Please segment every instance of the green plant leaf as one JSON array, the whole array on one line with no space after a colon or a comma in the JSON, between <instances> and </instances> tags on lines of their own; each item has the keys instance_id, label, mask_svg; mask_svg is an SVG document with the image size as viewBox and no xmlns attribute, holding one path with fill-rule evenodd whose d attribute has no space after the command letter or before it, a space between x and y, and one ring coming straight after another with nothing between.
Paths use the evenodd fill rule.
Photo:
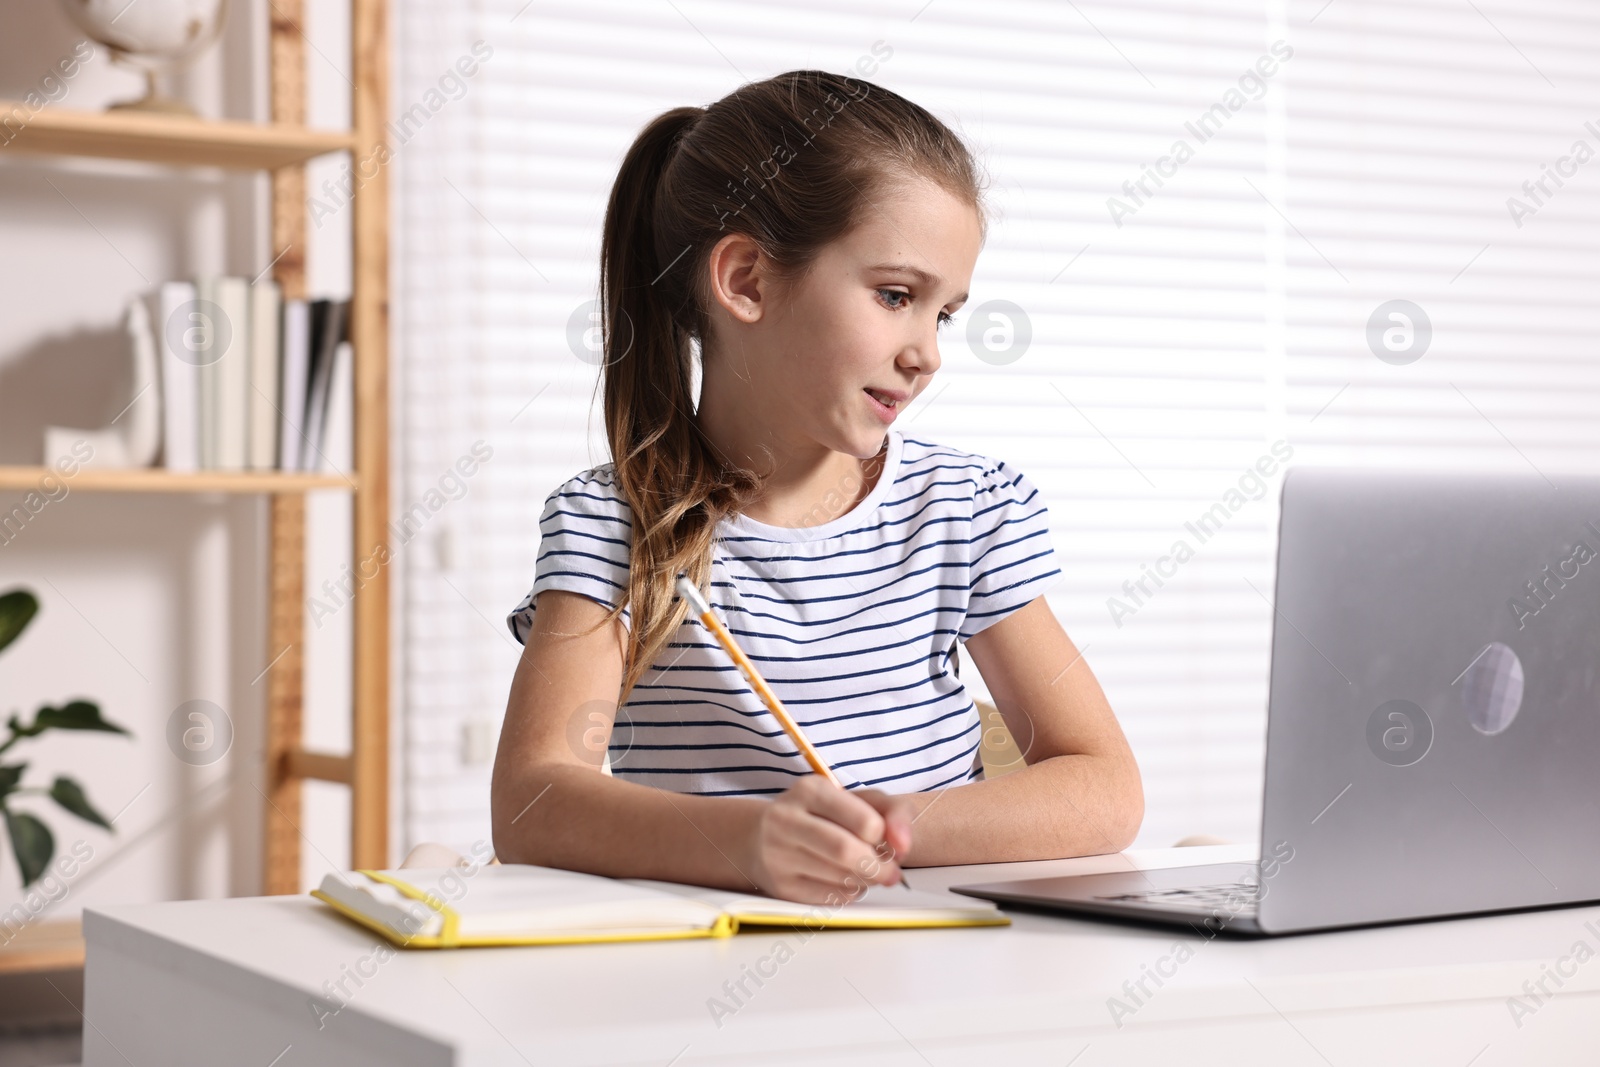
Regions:
<instances>
[{"instance_id":1,"label":"green plant leaf","mask_svg":"<svg viewBox=\"0 0 1600 1067\"><path fill-rule=\"evenodd\" d=\"M63 776L57 776L50 790L50 796L62 807L79 817L110 830L113 826L89 802L81 786L73 779Z\"/></svg>"},{"instance_id":2,"label":"green plant leaf","mask_svg":"<svg viewBox=\"0 0 1600 1067\"><path fill-rule=\"evenodd\" d=\"M36 732L51 728L74 730L102 731L129 734L128 730L102 718L99 707L95 704L85 701L73 701L60 708L46 706L39 709L31 731Z\"/></svg>"},{"instance_id":3,"label":"green plant leaf","mask_svg":"<svg viewBox=\"0 0 1600 1067\"><path fill-rule=\"evenodd\" d=\"M24 888L30 885L44 873L54 853L54 840L47 826L31 814L6 810L5 815L7 830L21 874Z\"/></svg>"},{"instance_id":4,"label":"green plant leaf","mask_svg":"<svg viewBox=\"0 0 1600 1067\"><path fill-rule=\"evenodd\" d=\"M24 762L19 764L7 765L0 765L0 802L6 796L18 788L22 774L28 764Z\"/></svg>"},{"instance_id":5,"label":"green plant leaf","mask_svg":"<svg viewBox=\"0 0 1600 1067\"><path fill-rule=\"evenodd\" d=\"M24 589L17 589L0 596L0 649L4 649L22 633L37 612L39 603L32 593Z\"/></svg>"}]
</instances>

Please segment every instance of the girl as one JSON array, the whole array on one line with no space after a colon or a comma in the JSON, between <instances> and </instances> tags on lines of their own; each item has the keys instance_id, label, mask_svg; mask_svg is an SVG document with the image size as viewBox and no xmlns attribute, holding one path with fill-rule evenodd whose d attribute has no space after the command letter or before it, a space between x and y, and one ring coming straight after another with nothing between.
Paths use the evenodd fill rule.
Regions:
<instances>
[{"instance_id":1,"label":"girl","mask_svg":"<svg viewBox=\"0 0 1600 1067\"><path fill-rule=\"evenodd\" d=\"M1143 816L1139 772L1102 691L1041 595L1063 578L1051 552L1046 507L1028 478L1001 461L909 436L890 427L940 368L937 331L963 303L986 228L975 162L956 135L921 107L871 83L819 71L795 71L742 87L711 106L672 109L648 124L627 152L609 198L601 248L604 411L612 461L576 476L546 498L534 587L507 619L524 650L512 687L491 786L495 848L501 860L756 891L809 903L850 899L870 883L896 884L901 865L946 865L1115 852L1129 845ZM679 573L694 580L848 788L840 791L815 775L724 652L672 590ZM967 644L1029 766L1007 777L983 781L978 711L953 668L958 638ZM595 773L606 750L613 774Z\"/></svg>"}]
</instances>

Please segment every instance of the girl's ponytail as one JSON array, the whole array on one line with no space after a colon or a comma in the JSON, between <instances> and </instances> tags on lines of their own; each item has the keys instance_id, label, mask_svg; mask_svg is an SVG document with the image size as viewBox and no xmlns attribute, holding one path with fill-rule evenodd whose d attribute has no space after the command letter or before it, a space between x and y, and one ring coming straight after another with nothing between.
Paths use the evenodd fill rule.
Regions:
<instances>
[{"instance_id":1,"label":"girl's ponytail","mask_svg":"<svg viewBox=\"0 0 1600 1067\"><path fill-rule=\"evenodd\" d=\"M620 705L687 615L687 604L674 601L676 576L683 572L702 590L708 584L715 523L760 491L752 473L715 462L693 420L692 342L698 327L679 272L667 286L660 283L673 262L663 260L656 208L662 182L683 137L704 114L704 109L683 107L661 114L641 132L623 160L607 207L601 247L601 293L605 424L619 486L632 510L633 527L628 594L632 623Z\"/></svg>"},{"instance_id":2,"label":"girl's ponytail","mask_svg":"<svg viewBox=\"0 0 1600 1067\"><path fill-rule=\"evenodd\" d=\"M707 336L707 255L718 240L736 231L755 239L776 277L802 277L822 247L845 234L894 180L922 176L981 208L981 187L972 155L957 135L927 111L881 86L824 71L802 70L747 84L707 107L677 107L658 116L640 132L623 160L608 202L602 237L600 290L605 426L620 490L631 509L633 522L628 595L607 620L629 607L632 621L620 705L681 625L688 608L673 591L679 573L706 590L717 524L760 499L761 477L716 453L695 422L694 365Z\"/></svg>"}]
</instances>

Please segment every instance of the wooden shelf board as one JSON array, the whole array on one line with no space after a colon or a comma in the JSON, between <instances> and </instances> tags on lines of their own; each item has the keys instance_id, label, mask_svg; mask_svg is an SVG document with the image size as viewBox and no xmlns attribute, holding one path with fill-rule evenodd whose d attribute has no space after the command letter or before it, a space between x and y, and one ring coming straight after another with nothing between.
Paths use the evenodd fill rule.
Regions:
<instances>
[{"instance_id":1,"label":"wooden shelf board","mask_svg":"<svg viewBox=\"0 0 1600 1067\"><path fill-rule=\"evenodd\" d=\"M63 970L83 967L85 951L80 922L74 921L54 921L37 923L23 927L7 944L0 948L0 975Z\"/></svg>"},{"instance_id":2,"label":"wooden shelf board","mask_svg":"<svg viewBox=\"0 0 1600 1067\"><path fill-rule=\"evenodd\" d=\"M158 468L103 470L81 469L69 478L48 467L0 466L0 489L29 489L44 492L61 482L71 489L160 493L204 492L247 493L298 492L316 489L354 490L356 480L336 473L264 471L203 471L191 473L173 472ZM47 476L55 481L41 484Z\"/></svg>"},{"instance_id":3,"label":"wooden shelf board","mask_svg":"<svg viewBox=\"0 0 1600 1067\"><path fill-rule=\"evenodd\" d=\"M94 112L48 107L35 112L17 127L21 117L30 114L26 105L0 100L0 152L79 156L145 161L173 165L204 165L243 169L275 169L353 147L353 136L349 132L316 130L282 124L264 124L123 111Z\"/></svg>"}]
</instances>

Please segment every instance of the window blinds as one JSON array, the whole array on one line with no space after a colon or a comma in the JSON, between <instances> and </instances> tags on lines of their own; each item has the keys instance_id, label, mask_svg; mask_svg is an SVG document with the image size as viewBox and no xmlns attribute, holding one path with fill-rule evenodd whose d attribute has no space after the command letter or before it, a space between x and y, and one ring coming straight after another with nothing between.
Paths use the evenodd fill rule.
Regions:
<instances>
[{"instance_id":1,"label":"window blinds","mask_svg":"<svg viewBox=\"0 0 1600 1067\"><path fill-rule=\"evenodd\" d=\"M617 163L641 125L668 107L711 102L739 84L800 66L863 71L961 129L990 172L995 220L933 385L896 425L910 435L996 456L1027 473L1046 495L1065 581L1050 600L1116 708L1144 769L1148 814L1139 843L1158 847L1195 832L1249 841L1259 822L1277 483L1284 461L1382 466L1592 468L1596 457L1593 260L1600 166L1560 161L1579 139L1600 151L1596 18L1581 3L1536 0L1508 9L1440 2L934 3L843 2L426 4L396 4L396 115L411 115L395 160L396 511L413 516L399 550L407 844L430 839L466 846L488 834L488 764L518 651L502 619L532 584L543 498L570 475L606 460L594 365L580 343L596 288L600 220ZM1506 199L1521 197L1532 210L1514 219Z\"/></svg>"}]
</instances>

